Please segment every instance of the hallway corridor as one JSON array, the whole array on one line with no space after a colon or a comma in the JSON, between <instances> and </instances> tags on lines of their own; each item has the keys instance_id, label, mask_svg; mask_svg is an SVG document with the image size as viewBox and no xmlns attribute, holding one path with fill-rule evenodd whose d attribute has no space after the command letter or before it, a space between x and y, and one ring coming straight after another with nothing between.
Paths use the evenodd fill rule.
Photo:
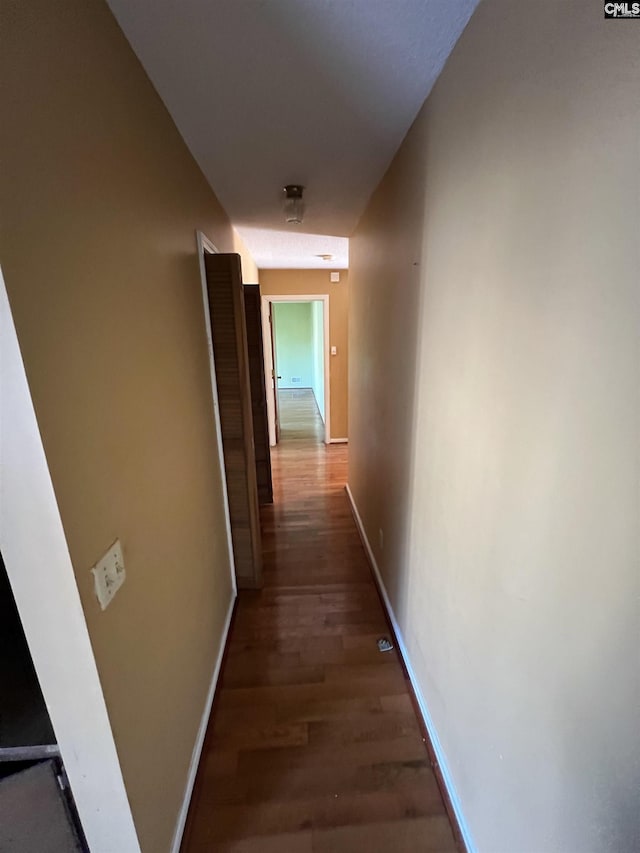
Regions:
<instances>
[{"instance_id":1,"label":"hallway corridor","mask_svg":"<svg viewBox=\"0 0 640 853\"><path fill-rule=\"evenodd\" d=\"M182 849L183 853L211 851L242 853L337 853L365 850L369 853L454 853L456 846L396 652L379 653L375 640L389 632L344 490L347 472L347 445L321 445L308 402L293 393L282 419L296 428L284 431L282 442L273 451L274 504L262 508L264 587L260 592L240 592L227 653L197 779Z\"/></svg>"}]
</instances>

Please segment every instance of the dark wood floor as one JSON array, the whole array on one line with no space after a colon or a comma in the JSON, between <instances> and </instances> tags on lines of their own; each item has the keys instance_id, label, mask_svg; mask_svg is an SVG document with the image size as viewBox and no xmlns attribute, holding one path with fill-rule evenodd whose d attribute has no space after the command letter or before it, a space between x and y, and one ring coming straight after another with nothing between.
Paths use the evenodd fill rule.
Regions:
<instances>
[{"instance_id":1,"label":"dark wood floor","mask_svg":"<svg viewBox=\"0 0 640 853\"><path fill-rule=\"evenodd\" d=\"M205 745L182 849L183 853L214 851L241 853L341 853L355 850L370 853L419 853L423 851L454 853L456 846L396 652L379 653L375 640L389 632L344 491L347 469L347 446L323 446L318 439L318 417L306 396L297 391L282 400L283 440L273 452L274 505L262 508L265 589L240 593L224 668Z\"/></svg>"}]
</instances>

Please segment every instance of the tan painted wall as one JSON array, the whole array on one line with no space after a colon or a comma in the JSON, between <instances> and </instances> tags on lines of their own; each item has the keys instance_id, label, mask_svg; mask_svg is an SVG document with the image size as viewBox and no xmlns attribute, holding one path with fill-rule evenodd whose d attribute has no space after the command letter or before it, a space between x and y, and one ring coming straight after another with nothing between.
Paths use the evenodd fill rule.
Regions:
<instances>
[{"instance_id":1,"label":"tan painted wall","mask_svg":"<svg viewBox=\"0 0 640 853\"><path fill-rule=\"evenodd\" d=\"M539 0L525 5L508 0L482 2L351 239L350 485L365 524L475 845L486 853L627 851L640 845L638 816L640 587L638 506L640 217L639 202L640 57L637 21L604 22L602 5L570 0ZM378 529L384 529L384 550L378 546Z\"/></svg>"},{"instance_id":2,"label":"tan painted wall","mask_svg":"<svg viewBox=\"0 0 640 853\"><path fill-rule=\"evenodd\" d=\"M232 231L233 239L233 247L232 251L241 255L241 260L243 283L248 284L255 284L259 283L259 270L249 250L238 232L233 227Z\"/></svg>"},{"instance_id":3,"label":"tan painted wall","mask_svg":"<svg viewBox=\"0 0 640 853\"><path fill-rule=\"evenodd\" d=\"M348 322L349 300L349 274L347 270L340 270L340 283L330 283L330 270L264 270L260 271L261 295L329 294L330 328L330 345L337 347L337 355L330 358L330 375L331 435L332 439L348 437Z\"/></svg>"},{"instance_id":4,"label":"tan painted wall","mask_svg":"<svg viewBox=\"0 0 640 853\"><path fill-rule=\"evenodd\" d=\"M31 389L136 825L144 853L168 851L185 788L187 770L212 675L231 592L195 236L198 227L223 251L233 251L231 226L104 2L69 0L63 3L3 3L2 77L4 86L1 259ZM94 597L89 569L117 536L122 540L128 573L126 583L104 614Z\"/></svg>"}]
</instances>

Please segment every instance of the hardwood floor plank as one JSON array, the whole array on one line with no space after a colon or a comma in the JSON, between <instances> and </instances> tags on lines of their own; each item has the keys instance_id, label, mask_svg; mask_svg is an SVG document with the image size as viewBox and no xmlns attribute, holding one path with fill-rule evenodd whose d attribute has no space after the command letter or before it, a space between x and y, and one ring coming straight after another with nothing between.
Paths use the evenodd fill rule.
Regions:
<instances>
[{"instance_id":1,"label":"hardwood floor plank","mask_svg":"<svg viewBox=\"0 0 640 853\"><path fill-rule=\"evenodd\" d=\"M307 737L307 743L316 746L332 747L343 746L347 744L373 742L407 736L415 734L415 717L413 712L407 713L387 713L355 715L347 721L313 721L308 724Z\"/></svg>"},{"instance_id":2,"label":"hardwood floor plank","mask_svg":"<svg viewBox=\"0 0 640 853\"><path fill-rule=\"evenodd\" d=\"M343 763L321 763L292 767L276 759L268 766L263 766L260 773L239 774L225 779L201 793L200 804L242 803L247 804L269 803L361 792L384 791L422 790L424 795L439 791L428 760L424 755L420 758L404 761L392 761L359 765Z\"/></svg>"},{"instance_id":3,"label":"hardwood floor plank","mask_svg":"<svg viewBox=\"0 0 640 853\"><path fill-rule=\"evenodd\" d=\"M327 750L326 745L311 744L304 748L294 747L274 750L248 751L243 750L238 755L238 765L235 773L241 775L264 772L277 767L283 772L293 769L315 768L320 766L329 767L378 765L387 763L419 761L424 759L424 743L418 735L412 735L371 742L366 741L345 743L338 749ZM428 785L424 786L424 793L431 789Z\"/></svg>"},{"instance_id":4,"label":"hardwood floor plank","mask_svg":"<svg viewBox=\"0 0 640 853\"><path fill-rule=\"evenodd\" d=\"M391 652L382 656L376 647L375 640L357 648L346 648L342 646L338 649L311 649L300 652L300 661L302 665L309 665L332 664L338 665L342 663L350 665L355 664L373 664L381 666L398 664L397 654ZM348 639L344 635L341 640Z\"/></svg>"},{"instance_id":5,"label":"hardwood floor plank","mask_svg":"<svg viewBox=\"0 0 640 853\"><path fill-rule=\"evenodd\" d=\"M236 840L231 840L212 843L212 839L205 841L203 845L190 848L196 853L209 853L213 851L217 853L313 853L311 832L303 832L274 835L270 837L263 836L257 837L241 837Z\"/></svg>"},{"instance_id":6,"label":"hardwood floor plank","mask_svg":"<svg viewBox=\"0 0 640 853\"><path fill-rule=\"evenodd\" d=\"M324 679L324 670L322 666L314 665L276 667L272 666L266 667L257 664L242 667L236 666L235 670L228 675L226 682L227 688L295 684L321 683Z\"/></svg>"},{"instance_id":7,"label":"hardwood floor plank","mask_svg":"<svg viewBox=\"0 0 640 853\"><path fill-rule=\"evenodd\" d=\"M456 847L452 831L446 815L388 822L377 822L359 826L346 826L330 830L314 830L313 835L313 853L354 853L354 851L365 850L369 853L444 853L455 853Z\"/></svg>"},{"instance_id":8,"label":"hardwood floor plank","mask_svg":"<svg viewBox=\"0 0 640 853\"><path fill-rule=\"evenodd\" d=\"M258 836L303 832L312 829L327 829L371 822L371 815L376 815L380 821L392 821L445 814L441 802L427 799L414 791L392 792L354 793L272 803L262 803L249 807L242 805L222 806L218 812L218 820L212 827L212 837L219 840L233 839L240 825L247 834Z\"/></svg>"},{"instance_id":9,"label":"hardwood floor plank","mask_svg":"<svg viewBox=\"0 0 640 853\"><path fill-rule=\"evenodd\" d=\"M382 683L376 678L326 682L315 684L273 686L259 686L248 688L228 688L224 685L219 695L219 708L233 708L256 705L283 705L289 703L321 701L336 699L346 699L358 697L377 697L383 693L387 694L400 693L406 690L403 677L395 673L391 676L392 684Z\"/></svg>"},{"instance_id":10,"label":"hardwood floor plank","mask_svg":"<svg viewBox=\"0 0 640 853\"><path fill-rule=\"evenodd\" d=\"M295 723L281 724L269 724L251 727L247 726L236 726L225 731L216 730L213 734L210 745L213 750L217 748L226 750L231 749L267 749L306 745L309 739L307 723Z\"/></svg>"},{"instance_id":11,"label":"hardwood floor plank","mask_svg":"<svg viewBox=\"0 0 640 853\"><path fill-rule=\"evenodd\" d=\"M264 586L262 590L241 592L203 753L182 848L183 853L226 851L237 853L338 853L365 850L369 853L451 853L456 846L397 651L379 652L376 639L388 634L388 627L344 491L347 469L347 446L321 446L322 426L314 403L301 391L282 398L283 440L272 454L274 503L261 508Z\"/></svg>"}]
</instances>

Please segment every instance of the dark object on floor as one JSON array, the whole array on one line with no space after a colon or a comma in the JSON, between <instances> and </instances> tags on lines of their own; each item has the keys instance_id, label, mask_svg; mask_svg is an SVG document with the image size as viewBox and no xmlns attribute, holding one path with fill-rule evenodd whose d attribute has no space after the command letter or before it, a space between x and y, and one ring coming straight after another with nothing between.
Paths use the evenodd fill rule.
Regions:
<instances>
[{"instance_id":1,"label":"dark object on floor","mask_svg":"<svg viewBox=\"0 0 640 853\"><path fill-rule=\"evenodd\" d=\"M380 652L387 652L393 650L394 647L392 642L386 637L380 637L377 641L377 645Z\"/></svg>"}]
</instances>

